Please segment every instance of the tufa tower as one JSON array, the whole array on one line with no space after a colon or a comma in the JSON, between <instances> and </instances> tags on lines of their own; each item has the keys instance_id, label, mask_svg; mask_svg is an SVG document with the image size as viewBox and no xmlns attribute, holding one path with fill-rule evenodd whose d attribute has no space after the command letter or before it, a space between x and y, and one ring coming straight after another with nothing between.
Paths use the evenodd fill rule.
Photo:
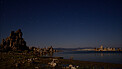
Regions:
<instances>
[{"instance_id":1,"label":"tufa tower","mask_svg":"<svg viewBox=\"0 0 122 69\"><path fill-rule=\"evenodd\" d=\"M5 39L3 39L1 44L0 45L0 50L3 51L19 51L28 50L29 49L26 45L26 43L24 39L22 37L23 33L22 35L21 29L18 29L16 32L12 31L11 30L10 36Z\"/></svg>"}]
</instances>

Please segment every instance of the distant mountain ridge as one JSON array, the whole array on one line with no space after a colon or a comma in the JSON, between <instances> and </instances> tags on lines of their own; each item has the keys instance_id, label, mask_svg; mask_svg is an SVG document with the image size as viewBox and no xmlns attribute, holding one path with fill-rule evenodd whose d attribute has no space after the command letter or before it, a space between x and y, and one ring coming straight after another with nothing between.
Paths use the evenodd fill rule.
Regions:
<instances>
[{"instance_id":1,"label":"distant mountain ridge","mask_svg":"<svg viewBox=\"0 0 122 69\"><path fill-rule=\"evenodd\" d=\"M77 48L53 48L56 50L68 50L68 51L81 49L95 49L95 47L86 47L80 48L81 47ZM122 47L114 47L117 48L122 48Z\"/></svg>"},{"instance_id":2,"label":"distant mountain ridge","mask_svg":"<svg viewBox=\"0 0 122 69\"><path fill-rule=\"evenodd\" d=\"M55 48L53 49L60 50L72 50L83 49L93 49L93 47L88 47L90 48L85 47L83 48Z\"/></svg>"}]
</instances>

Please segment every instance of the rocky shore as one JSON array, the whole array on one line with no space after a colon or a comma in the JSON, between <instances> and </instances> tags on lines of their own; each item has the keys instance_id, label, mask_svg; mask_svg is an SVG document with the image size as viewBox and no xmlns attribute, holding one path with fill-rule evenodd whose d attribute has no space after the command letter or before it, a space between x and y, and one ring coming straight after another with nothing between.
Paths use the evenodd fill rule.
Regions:
<instances>
[{"instance_id":1,"label":"rocky shore","mask_svg":"<svg viewBox=\"0 0 122 69\"><path fill-rule=\"evenodd\" d=\"M71 67L71 65L73 66L77 69L122 69L122 64L115 64L109 63L95 62L81 61L69 59L64 59L61 57L45 57L34 55L27 53L26 54L16 53L14 52L15 53L10 52L6 53L1 52L3 53L0 53L0 65L1 69L70 69L69 66L70 65ZM59 61L54 63L56 63L56 65L54 66L50 65L50 63L55 59ZM78 68L76 68L77 66Z\"/></svg>"}]
</instances>

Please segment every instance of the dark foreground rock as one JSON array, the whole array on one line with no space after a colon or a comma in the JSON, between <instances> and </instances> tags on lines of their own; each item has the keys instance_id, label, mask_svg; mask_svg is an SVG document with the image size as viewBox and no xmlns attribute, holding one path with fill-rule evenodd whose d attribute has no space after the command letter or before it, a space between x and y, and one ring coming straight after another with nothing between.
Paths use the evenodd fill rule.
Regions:
<instances>
[{"instance_id":1,"label":"dark foreground rock","mask_svg":"<svg viewBox=\"0 0 122 69\"><path fill-rule=\"evenodd\" d=\"M0 69L72 69L68 66L79 67L75 69L122 69L122 64L114 64L110 63L94 62L82 61L67 59L65 59L53 57L49 58L51 57L43 57L34 55L27 53L28 54L13 53L7 53L3 52L5 53L0 53ZM55 66L52 66L51 64L53 60L58 60L58 62L53 62L57 64Z\"/></svg>"}]
</instances>

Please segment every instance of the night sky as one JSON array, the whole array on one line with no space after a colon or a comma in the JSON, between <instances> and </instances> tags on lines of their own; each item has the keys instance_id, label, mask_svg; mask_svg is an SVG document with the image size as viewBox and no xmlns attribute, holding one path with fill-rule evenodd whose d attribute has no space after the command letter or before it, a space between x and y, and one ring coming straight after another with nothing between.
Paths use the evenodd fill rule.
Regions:
<instances>
[{"instance_id":1,"label":"night sky","mask_svg":"<svg viewBox=\"0 0 122 69\"><path fill-rule=\"evenodd\" d=\"M15 31L19 29L21 29L23 33L23 37L27 43L28 46L33 46L42 48L43 47L47 47L52 45L54 47L74 48L77 47L100 47L101 44L105 47L121 47L122 45L122 1L120 0L0 0L0 43L3 37L4 38L5 38L10 35L11 31Z\"/></svg>"}]
</instances>

